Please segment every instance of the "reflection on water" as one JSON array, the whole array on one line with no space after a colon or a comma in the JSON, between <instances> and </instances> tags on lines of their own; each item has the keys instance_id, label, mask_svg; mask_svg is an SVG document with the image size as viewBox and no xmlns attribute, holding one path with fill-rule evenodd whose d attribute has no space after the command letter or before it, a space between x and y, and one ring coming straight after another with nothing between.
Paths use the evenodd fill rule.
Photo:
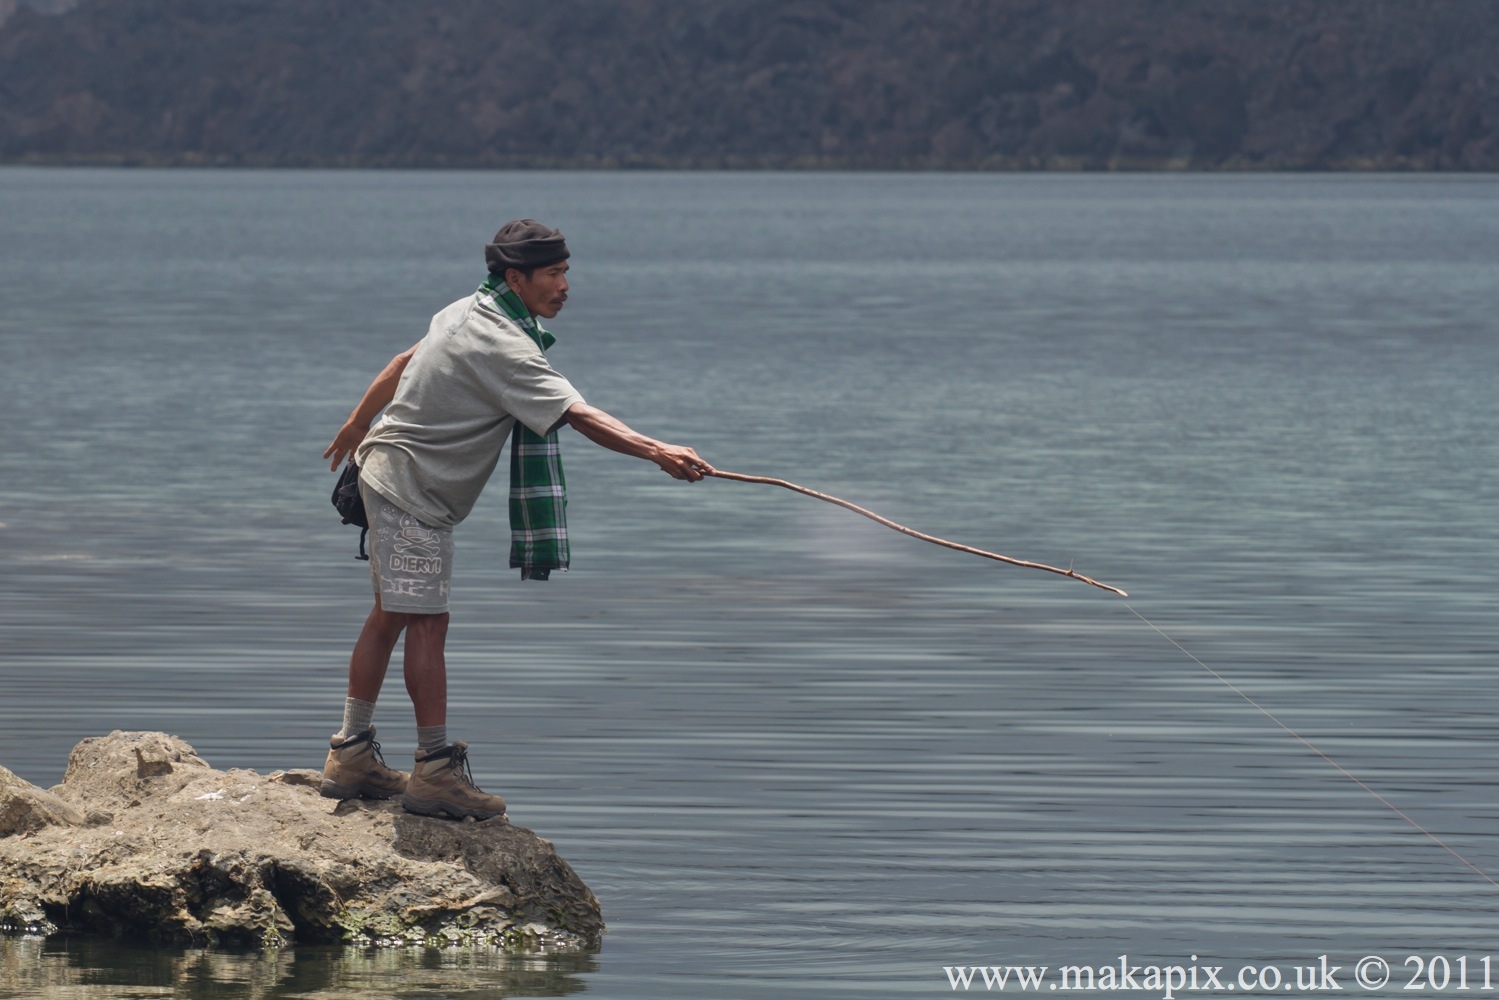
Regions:
<instances>
[{"instance_id":1,"label":"reflection on water","mask_svg":"<svg viewBox=\"0 0 1499 1000\"><path fill-rule=\"evenodd\" d=\"M179 1000L218 1000L229 995L239 1000L365 1000L370 997L417 998L447 997L474 1000L570 995L585 990L579 974L596 971L596 959L587 955L517 956L485 950L299 948L261 952L237 952L128 948L109 943L69 939L50 940L0 938L0 997L20 999L45 996L57 1000L129 1000L170 996Z\"/></svg>"}]
</instances>

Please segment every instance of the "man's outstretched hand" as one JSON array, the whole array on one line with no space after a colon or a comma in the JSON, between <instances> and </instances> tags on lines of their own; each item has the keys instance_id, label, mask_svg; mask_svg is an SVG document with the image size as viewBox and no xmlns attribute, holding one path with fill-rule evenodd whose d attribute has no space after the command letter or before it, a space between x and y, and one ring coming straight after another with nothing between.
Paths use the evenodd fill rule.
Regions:
<instances>
[{"instance_id":1,"label":"man's outstretched hand","mask_svg":"<svg viewBox=\"0 0 1499 1000\"><path fill-rule=\"evenodd\" d=\"M656 455L651 456L658 466L676 479L698 482L713 471L713 467L698 456L693 448L666 444L662 442L655 442L659 449Z\"/></svg>"}]
</instances>

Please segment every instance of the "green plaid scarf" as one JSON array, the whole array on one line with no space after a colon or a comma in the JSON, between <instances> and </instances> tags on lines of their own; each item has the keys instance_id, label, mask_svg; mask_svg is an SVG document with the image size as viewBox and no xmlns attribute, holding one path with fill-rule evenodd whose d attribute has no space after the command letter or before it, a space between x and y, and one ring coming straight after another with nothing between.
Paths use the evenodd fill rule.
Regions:
<instances>
[{"instance_id":1,"label":"green plaid scarf","mask_svg":"<svg viewBox=\"0 0 1499 1000\"><path fill-rule=\"evenodd\" d=\"M570 554L565 518L566 490L556 429L544 436L535 434L517 419L511 439L509 514L512 538L509 566L521 569L521 579L548 580L552 569L568 569ZM477 292L521 327L543 352L555 343L555 337L539 325L501 276L490 275Z\"/></svg>"}]
</instances>

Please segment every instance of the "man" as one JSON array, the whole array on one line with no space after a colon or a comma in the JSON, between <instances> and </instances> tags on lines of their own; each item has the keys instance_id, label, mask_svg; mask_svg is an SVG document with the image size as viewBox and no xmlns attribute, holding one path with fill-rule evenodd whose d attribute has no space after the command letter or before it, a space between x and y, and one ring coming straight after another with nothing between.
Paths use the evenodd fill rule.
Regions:
<instances>
[{"instance_id":1,"label":"man","mask_svg":"<svg viewBox=\"0 0 1499 1000\"><path fill-rule=\"evenodd\" d=\"M675 478L695 482L714 470L692 450L650 439L588 403L543 355L553 338L536 320L555 318L567 300L569 252L562 234L532 219L508 222L485 249L489 276L476 294L453 303L434 316L425 339L393 359L377 377L324 454L335 470L351 454L360 466L360 486L370 524L370 562L376 601L352 652L343 726L331 739L321 787L325 796L388 798L400 792L404 808L418 814L485 819L505 813L503 798L483 792L470 778L466 743L447 741L445 649L454 529L468 514L493 471L503 444L511 439L511 565L521 567L522 578L546 579L551 569L566 568L568 555L562 516L565 498L554 436L563 423L606 448L652 461ZM384 765L371 717L395 645L404 631L404 680L415 709L419 745L410 775ZM371 431L371 422L384 409L384 418Z\"/></svg>"}]
</instances>

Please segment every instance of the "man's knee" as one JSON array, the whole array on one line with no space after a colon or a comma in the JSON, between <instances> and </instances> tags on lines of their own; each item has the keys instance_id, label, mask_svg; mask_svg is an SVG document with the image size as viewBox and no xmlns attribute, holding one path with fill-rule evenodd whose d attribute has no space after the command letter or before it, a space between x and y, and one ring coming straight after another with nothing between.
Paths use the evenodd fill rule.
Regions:
<instances>
[{"instance_id":1,"label":"man's knee","mask_svg":"<svg viewBox=\"0 0 1499 1000\"><path fill-rule=\"evenodd\" d=\"M384 610L377 601L372 612L372 618L383 631L389 631L397 634L408 629L429 631L435 628L445 631L449 617L447 612L435 614L392 611Z\"/></svg>"},{"instance_id":2,"label":"man's knee","mask_svg":"<svg viewBox=\"0 0 1499 1000\"><path fill-rule=\"evenodd\" d=\"M408 640L437 639L445 636L449 621L449 613L445 612L437 614L408 614L406 625Z\"/></svg>"},{"instance_id":3,"label":"man's knee","mask_svg":"<svg viewBox=\"0 0 1499 1000\"><path fill-rule=\"evenodd\" d=\"M387 611L383 609L377 599L369 620L382 632L394 634L398 636L407 626L413 616L407 613Z\"/></svg>"}]
</instances>

